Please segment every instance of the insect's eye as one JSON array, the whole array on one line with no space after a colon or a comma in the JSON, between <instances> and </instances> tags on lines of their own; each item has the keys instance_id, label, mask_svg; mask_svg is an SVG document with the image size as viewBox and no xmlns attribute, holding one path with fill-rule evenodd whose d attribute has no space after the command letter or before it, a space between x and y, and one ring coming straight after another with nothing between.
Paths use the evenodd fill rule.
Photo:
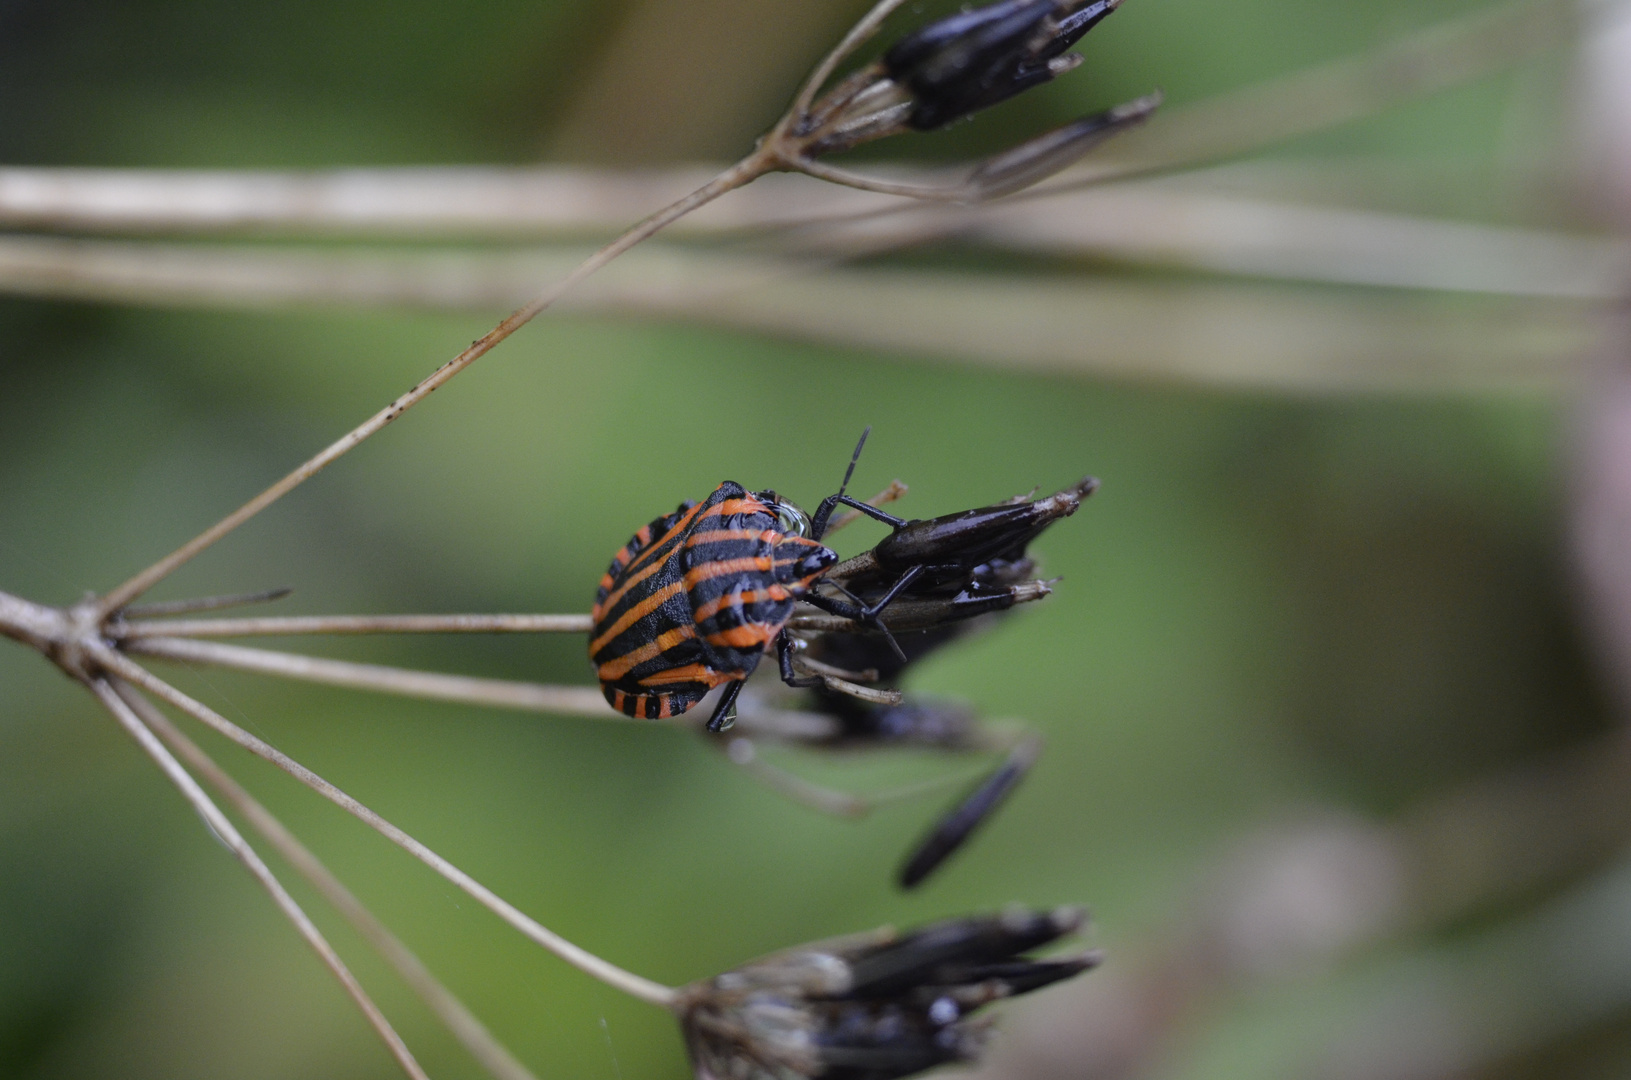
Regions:
<instances>
[{"instance_id":1,"label":"insect's eye","mask_svg":"<svg viewBox=\"0 0 1631 1080\"><path fill-rule=\"evenodd\" d=\"M774 506L778 521L778 527L784 536L808 537L810 532L810 521L803 511L792 503L778 499Z\"/></svg>"}]
</instances>

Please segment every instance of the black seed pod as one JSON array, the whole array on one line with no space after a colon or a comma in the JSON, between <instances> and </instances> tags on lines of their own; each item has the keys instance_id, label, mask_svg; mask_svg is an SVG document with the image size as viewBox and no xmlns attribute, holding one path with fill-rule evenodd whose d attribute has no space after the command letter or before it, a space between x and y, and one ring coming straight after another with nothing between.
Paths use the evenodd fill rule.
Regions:
<instances>
[{"instance_id":1,"label":"black seed pod","mask_svg":"<svg viewBox=\"0 0 1631 1080\"><path fill-rule=\"evenodd\" d=\"M1096 953L1039 962L1022 955L1078 930L1085 920L1079 908L1039 913L1016 907L997 915L948 920L901 936L889 930L804 947L767 957L685 989L681 1009L683 1031L698 1077L704 1080L893 1080L950 1062L974 1060L983 1047L987 1024L970 1015L991 1001L1026 993L1096 966Z\"/></svg>"},{"instance_id":2,"label":"black seed pod","mask_svg":"<svg viewBox=\"0 0 1631 1080\"><path fill-rule=\"evenodd\" d=\"M933 130L1048 81L1076 64L1062 54L1120 4L1120 0L1096 0L1090 4L1072 0L1000 0L1000 2L950 16L904 37L886 53L881 64L889 77L907 89L915 102L906 124L917 130Z\"/></svg>"}]
</instances>

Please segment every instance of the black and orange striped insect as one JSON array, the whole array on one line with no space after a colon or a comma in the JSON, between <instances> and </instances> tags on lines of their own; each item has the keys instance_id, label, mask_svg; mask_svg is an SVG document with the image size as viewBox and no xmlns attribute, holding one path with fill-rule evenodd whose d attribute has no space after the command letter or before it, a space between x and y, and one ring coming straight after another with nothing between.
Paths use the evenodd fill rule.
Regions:
<instances>
[{"instance_id":1,"label":"black and orange striped insect","mask_svg":"<svg viewBox=\"0 0 1631 1080\"><path fill-rule=\"evenodd\" d=\"M688 502L641 528L614 558L596 593L589 653L609 704L632 718L665 719L685 713L717 685L727 687L707 726L715 733L731 726L737 694L772 642L777 648L783 680L792 686L814 686L823 680L797 676L791 660L795 645L784 629L798 600L874 626L895 593L865 608L814 593L814 584L839 561L837 554L820 543L833 510L842 503L899 529L908 523L844 494L870 428L857 445L839 492L823 500L813 519L771 490L751 493L734 481L724 481L702 503ZM915 572L902 577L901 588L910 584Z\"/></svg>"}]
</instances>

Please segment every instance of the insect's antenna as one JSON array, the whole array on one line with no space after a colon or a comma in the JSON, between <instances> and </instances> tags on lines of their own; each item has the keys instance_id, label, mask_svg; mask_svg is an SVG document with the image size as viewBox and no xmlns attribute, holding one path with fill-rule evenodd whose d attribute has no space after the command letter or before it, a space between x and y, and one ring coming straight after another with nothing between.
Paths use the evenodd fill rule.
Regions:
<instances>
[{"instance_id":1,"label":"insect's antenna","mask_svg":"<svg viewBox=\"0 0 1631 1080\"><path fill-rule=\"evenodd\" d=\"M839 496L844 494L850 481L859 458L872 429L870 424L864 430L856 446L842 482L838 491Z\"/></svg>"}]
</instances>

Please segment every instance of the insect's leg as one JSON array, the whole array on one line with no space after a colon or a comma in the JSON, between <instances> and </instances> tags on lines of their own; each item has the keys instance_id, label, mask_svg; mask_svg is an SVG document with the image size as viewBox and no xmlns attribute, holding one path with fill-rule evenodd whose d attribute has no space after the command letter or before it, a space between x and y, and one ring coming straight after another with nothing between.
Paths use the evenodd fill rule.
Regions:
<instances>
[{"instance_id":1,"label":"insect's leg","mask_svg":"<svg viewBox=\"0 0 1631 1080\"><path fill-rule=\"evenodd\" d=\"M735 724L736 716L736 701L744 684L744 680L732 680L726 687L706 727L709 732L717 734L725 731Z\"/></svg>"},{"instance_id":2,"label":"insect's leg","mask_svg":"<svg viewBox=\"0 0 1631 1080\"><path fill-rule=\"evenodd\" d=\"M787 630L783 629L776 638L779 671L781 679L790 687L805 688L823 685L823 680L818 676L801 676L796 673L793 664L794 642Z\"/></svg>"},{"instance_id":3,"label":"insect's leg","mask_svg":"<svg viewBox=\"0 0 1631 1080\"><path fill-rule=\"evenodd\" d=\"M859 609L860 615L859 620L867 624L882 633L893 652L902 663L909 663L909 658L879 616L925 569L922 565L915 565L907 569L883 597L873 604Z\"/></svg>"},{"instance_id":4,"label":"insect's leg","mask_svg":"<svg viewBox=\"0 0 1631 1080\"><path fill-rule=\"evenodd\" d=\"M908 494L909 488L898 479L892 481L888 487L866 501L870 505L877 509ZM830 537L836 532L866 516L858 512L852 512L847 514L837 516L829 520L823 534L823 538Z\"/></svg>"},{"instance_id":5,"label":"insect's leg","mask_svg":"<svg viewBox=\"0 0 1631 1080\"><path fill-rule=\"evenodd\" d=\"M1040 735L1032 734L1022 739L999 766L945 814L914 848L899 872L898 880L903 889L911 889L919 885L966 841L1002 804L1015 789L1039 756L1043 744Z\"/></svg>"},{"instance_id":6,"label":"insect's leg","mask_svg":"<svg viewBox=\"0 0 1631 1080\"><path fill-rule=\"evenodd\" d=\"M897 527L905 522L883 513L874 507L846 496L845 492L871 429L870 425L862 432L837 493L823 500L812 520L811 538L818 540L825 534L831 513L839 502L864 512L875 515Z\"/></svg>"},{"instance_id":7,"label":"insect's leg","mask_svg":"<svg viewBox=\"0 0 1631 1080\"><path fill-rule=\"evenodd\" d=\"M824 499L819 505L815 515L812 519L811 538L819 541L827 530L828 520L836 506L840 504L850 507L868 516L898 529L908 524L907 519L902 519L881 510L862 500L856 499L840 492Z\"/></svg>"},{"instance_id":8,"label":"insect's leg","mask_svg":"<svg viewBox=\"0 0 1631 1080\"><path fill-rule=\"evenodd\" d=\"M875 622L879 614L893 602L899 594L917 578L926 569L921 565L914 565L909 567L883 597L870 606L863 609L863 614L866 620Z\"/></svg>"},{"instance_id":9,"label":"insect's leg","mask_svg":"<svg viewBox=\"0 0 1631 1080\"><path fill-rule=\"evenodd\" d=\"M882 634L897 657L904 663L910 661L888 628L877 618L876 611L869 613L869 609L858 604L820 595L812 591L801 597L803 601L830 613L866 625ZM841 589L836 583L830 583Z\"/></svg>"},{"instance_id":10,"label":"insect's leg","mask_svg":"<svg viewBox=\"0 0 1631 1080\"><path fill-rule=\"evenodd\" d=\"M795 669L793 658L794 647L790 636L784 629L777 637L778 659L781 679L789 686L799 688L823 687L834 692L844 694L873 704L900 705L902 698L900 692L893 690L879 690L859 685L844 678L833 669L816 671L809 675L799 675ZM812 661L800 661L800 663L816 663ZM862 675L867 673L848 673ZM823 668L827 665L815 665Z\"/></svg>"},{"instance_id":11,"label":"insect's leg","mask_svg":"<svg viewBox=\"0 0 1631 1080\"><path fill-rule=\"evenodd\" d=\"M853 621L864 621L864 609L861 605L822 595L812 591L804 594L799 599L833 615Z\"/></svg>"}]
</instances>

